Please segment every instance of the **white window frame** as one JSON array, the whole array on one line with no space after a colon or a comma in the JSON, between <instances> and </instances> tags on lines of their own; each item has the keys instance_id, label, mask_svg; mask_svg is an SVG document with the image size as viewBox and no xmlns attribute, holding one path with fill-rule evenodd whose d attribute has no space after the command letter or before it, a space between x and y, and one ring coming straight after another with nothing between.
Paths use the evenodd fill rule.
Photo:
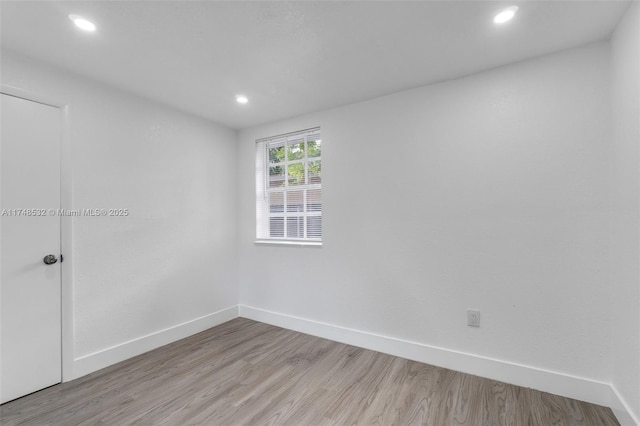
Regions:
<instances>
[{"instance_id":1,"label":"white window frame","mask_svg":"<svg viewBox=\"0 0 640 426\"><path fill-rule=\"evenodd\" d=\"M320 128L314 128L305 130L257 140L256 147L256 244L281 244L318 246L322 245L322 203L319 210L308 210L307 198L309 191L319 191L321 199L322 183L310 183L308 168L310 162L319 162L322 168L322 151L318 157L309 157L308 142L317 140L321 142L320 135ZM303 164L305 180L303 184L290 185L289 172L289 165ZM303 211L289 211L286 200L289 194L295 191L302 191L303 197L302 201ZM271 187L269 171L271 167L282 167L284 171L283 181L285 186ZM288 237L288 220L292 217L302 219L302 237ZM299 159L289 159L287 147L304 141L304 156ZM283 193L283 206L282 211L271 212L269 201L270 196L277 193ZM285 147L285 156L284 161L272 163L269 158L269 149L281 146ZM309 217L320 217L320 237L309 236L309 230L307 226ZM283 236L271 236L270 226L272 218L282 218L283 226Z\"/></svg>"}]
</instances>

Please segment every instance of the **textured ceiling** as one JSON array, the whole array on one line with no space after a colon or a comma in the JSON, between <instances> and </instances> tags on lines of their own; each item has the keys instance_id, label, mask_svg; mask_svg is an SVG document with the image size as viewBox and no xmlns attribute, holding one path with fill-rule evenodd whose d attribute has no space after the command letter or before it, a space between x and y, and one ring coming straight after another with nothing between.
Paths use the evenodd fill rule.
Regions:
<instances>
[{"instance_id":1,"label":"textured ceiling","mask_svg":"<svg viewBox=\"0 0 640 426\"><path fill-rule=\"evenodd\" d=\"M330 2L94 1L1 1L1 42L4 47L235 128L241 128L372 98L402 90L469 74L501 65L608 38L630 3L622 1L510 1ZM502 26L493 25L492 18L497 11L512 4L521 6L516 19ZM71 13L83 15L96 22L98 30L91 34L78 31L66 16ZM248 105L237 105L234 95L242 92L251 99Z\"/></svg>"}]
</instances>

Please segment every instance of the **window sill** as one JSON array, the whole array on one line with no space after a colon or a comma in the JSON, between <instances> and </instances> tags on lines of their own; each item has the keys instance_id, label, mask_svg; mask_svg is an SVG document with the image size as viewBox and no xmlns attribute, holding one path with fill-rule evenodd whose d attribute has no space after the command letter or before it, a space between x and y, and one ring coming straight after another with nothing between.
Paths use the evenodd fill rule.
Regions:
<instances>
[{"instance_id":1,"label":"window sill","mask_svg":"<svg viewBox=\"0 0 640 426\"><path fill-rule=\"evenodd\" d=\"M282 246L297 247L322 247L322 241L305 241L283 240L256 240L253 244L260 245Z\"/></svg>"}]
</instances>

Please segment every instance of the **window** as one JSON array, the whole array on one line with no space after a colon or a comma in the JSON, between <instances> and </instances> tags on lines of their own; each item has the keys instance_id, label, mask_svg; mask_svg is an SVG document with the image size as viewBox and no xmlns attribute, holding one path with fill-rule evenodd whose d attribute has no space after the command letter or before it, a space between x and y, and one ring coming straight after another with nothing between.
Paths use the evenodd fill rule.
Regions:
<instances>
[{"instance_id":1,"label":"window","mask_svg":"<svg viewBox=\"0 0 640 426\"><path fill-rule=\"evenodd\" d=\"M322 239L321 154L322 145L319 128L302 131L258 140L256 146L256 231L258 241L303 242L320 243Z\"/></svg>"}]
</instances>

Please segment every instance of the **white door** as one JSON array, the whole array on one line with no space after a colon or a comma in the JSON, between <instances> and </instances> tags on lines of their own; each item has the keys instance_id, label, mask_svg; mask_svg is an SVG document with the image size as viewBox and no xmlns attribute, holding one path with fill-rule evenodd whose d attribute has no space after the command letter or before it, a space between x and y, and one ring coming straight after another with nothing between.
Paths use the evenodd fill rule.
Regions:
<instances>
[{"instance_id":1,"label":"white door","mask_svg":"<svg viewBox=\"0 0 640 426\"><path fill-rule=\"evenodd\" d=\"M61 109L3 94L2 93L0 115L0 240L0 404L57 383L61 382L61 290L60 257L60 219L55 211L60 208L60 163ZM58 261L46 265L44 257L52 254Z\"/></svg>"}]
</instances>

